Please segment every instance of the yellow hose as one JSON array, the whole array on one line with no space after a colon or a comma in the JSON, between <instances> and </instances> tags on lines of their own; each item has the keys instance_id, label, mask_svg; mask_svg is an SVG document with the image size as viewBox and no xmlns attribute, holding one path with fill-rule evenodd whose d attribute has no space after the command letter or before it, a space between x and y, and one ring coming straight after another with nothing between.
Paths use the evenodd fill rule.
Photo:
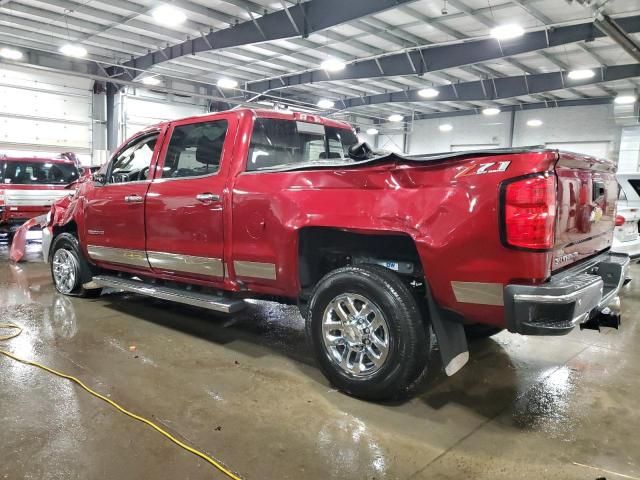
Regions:
<instances>
[{"instance_id":1,"label":"yellow hose","mask_svg":"<svg viewBox=\"0 0 640 480\"><path fill-rule=\"evenodd\" d=\"M14 360L24 364L34 366L60 377L74 382L87 392L109 404L122 413L149 426L164 436L177 445L189 452L199 457L213 466L228 477L234 480L242 480L240 477L229 470L218 461L204 453L184 443L153 422L145 418L133 413L101 394L93 390L76 377L62 373L37 362L18 357L7 351L0 349L0 353ZM15 331L9 335L0 336L0 341L5 341L16 337L21 334L23 330L20 326L10 323L0 324L0 329L11 329Z\"/></svg>"}]
</instances>

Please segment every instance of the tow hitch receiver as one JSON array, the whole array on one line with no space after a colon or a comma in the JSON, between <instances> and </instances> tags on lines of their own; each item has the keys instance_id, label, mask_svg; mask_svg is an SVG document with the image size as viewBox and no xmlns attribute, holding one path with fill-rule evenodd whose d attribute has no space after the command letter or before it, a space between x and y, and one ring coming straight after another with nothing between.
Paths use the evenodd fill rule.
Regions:
<instances>
[{"instance_id":1,"label":"tow hitch receiver","mask_svg":"<svg viewBox=\"0 0 640 480\"><path fill-rule=\"evenodd\" d=\"M604 308L588 320L580 325L580 330L588 329L600 331L600 327L614 328L618 329L621 322L621 315L619 309L619 299L615 299L617 300L611 305Z\"/></svg>"}]
</instances>

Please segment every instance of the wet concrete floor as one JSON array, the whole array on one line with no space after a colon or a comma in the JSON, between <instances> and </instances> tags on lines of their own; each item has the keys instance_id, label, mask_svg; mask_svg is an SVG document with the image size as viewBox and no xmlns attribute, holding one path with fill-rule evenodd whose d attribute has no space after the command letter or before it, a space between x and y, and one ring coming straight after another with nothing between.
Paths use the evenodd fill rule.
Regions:
<instances>
[{"instance_id":1,"label":"wet concrete floor","mask_svg":"<svg viewBox=\"0 0 640 480\"><path fill-rule=\"evenodd\" d=\"M471 344L471 362L451 379L433 371L419 395L402 403L374 404L354 399L333 390L316 367L304 339L303 324L296 308L258 301L245 312L232 318L126 293L108 293L95 300L68 298L55 293L37 244L31 244L25 262L11 267L6 245L0 245L0 322L13 321L25 327L23 335L0 346L78 377L135 412L151 418L182 439L217 458L247 479L590 479L640 479L640 326L640 278L625 287L622 301L624 322L620 331L575 332L565 337L523 337L506 333ZM0 355L0 479L215 479L224 477L204 461L180 449L144 425L126 417L65 380ZM633 275L640 277L640 266L633 266Z\"/></svg>"}]
</instances>

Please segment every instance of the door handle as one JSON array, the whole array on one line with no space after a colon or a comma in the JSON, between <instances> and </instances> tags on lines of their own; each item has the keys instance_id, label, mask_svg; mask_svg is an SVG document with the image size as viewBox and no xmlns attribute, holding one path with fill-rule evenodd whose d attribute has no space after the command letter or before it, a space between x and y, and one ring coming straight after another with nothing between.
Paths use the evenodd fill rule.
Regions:
<instances>
[{"instance_id":1,"label":"door handle","mask_svg":"<svg viewBox=\"0 0 640 480\"><path fill-rule=\"evenodd\" d=\"M143 197L137 194L132 194L134 195L128 195L124 197L125 204L126 203L140 203L143 201Z\"/></svg>"},{"instance_id":2,"label":"door handle","mask_svg":"<svg viewBox=\"0 0 640 480\"><path fill-rule=\"evenodd\" d=\"M220 196L218 195L207 192L208 193L202 193L195 196L198 201L205 202L205 203L218 201L220 200Z\"/></svg>"}]
</instances>

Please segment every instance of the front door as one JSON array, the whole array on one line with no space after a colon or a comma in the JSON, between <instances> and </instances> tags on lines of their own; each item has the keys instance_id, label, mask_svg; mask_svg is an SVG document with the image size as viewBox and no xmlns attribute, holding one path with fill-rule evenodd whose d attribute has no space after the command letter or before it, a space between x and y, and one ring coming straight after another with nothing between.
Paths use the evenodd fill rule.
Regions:
<instances>
[{"instance_id":1,"label":"front door","mask_svg":"<svg viewBox=\"0 0 640 480\"><path fill-rule=\"evenodd\" d=\"M131 140L115 154L104 172L104 183L98 183L86 193L84 237L89 257L99 265L110 266L122 266L145 270L150 268L145 251L144 200L150 184L151 168L160 149L158 139L161 133L156 131L138 136Z\"/></svg>"},{"instance_id":2,"label":"front door","mask_svg":"<svg viewBox=\"0 0 640 480\"><path fill-rule=\"evenodd\" d=\"M223 202L226 175L231 159L237 122L236 115L216 115L215 120L191 119L173 123L168 130L154 180L150 185L146 201L146 251L151 266L156 272L177 278L195 279L207 282L221 281L224 277L223 245Z\"/></svg>"}]
</instances>

